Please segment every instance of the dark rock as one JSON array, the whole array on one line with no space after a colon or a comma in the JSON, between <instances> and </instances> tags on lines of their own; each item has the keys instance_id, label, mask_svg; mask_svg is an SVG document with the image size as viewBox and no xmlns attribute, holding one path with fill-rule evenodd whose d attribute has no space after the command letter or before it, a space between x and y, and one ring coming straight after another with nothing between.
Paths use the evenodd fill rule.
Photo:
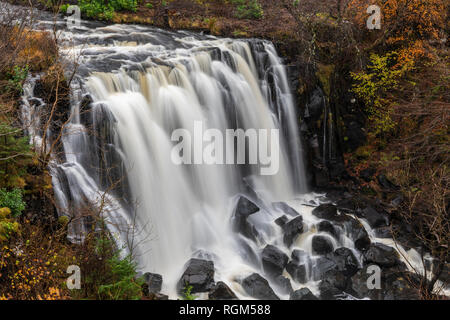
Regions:
<instances>
[{"instance_id":1,"label":"dark rock","mask_svg":"<svg viewBox=\"0 0 450 320\"><path fill-rule=\"evenodd\" d=\"M262 263L264 270L266 274L273 277L276 276L281 275L289 260L289 257L279 249L272 245L267 245L262 252Z\"/></svg>"},{"instance_id":2,"label":"dark rock","mask_svg":"<svg viewBox=\"0 0 450 320\"><path fill-rule=\"evenodd\" d=\"M238 202L236 209L236 215L241 215L247 217L259 211L260 210L258 206L251 201L245 197L241 196Z\"/></svg>"},{"instance_id":3,"label":"dark rock","mask_svg":"<svg viewBox=\"0 0 450 320\"><path fill-rule=\"evenodd\" d=\"M148 293L158 293L161 291L162 287L163 279L161 275L157 274L149 273L145 273L144 276L144 280L147 287Z\"/></svg>"},{"instance_id":4,"label":"dark rock","mask_svg":"<svg viewBox=\"0 0 450 320\"><path fill-rule=\"evenodd\" d=\"M349 237L354 243L356 248L361 251L365 251L370 247L371 241L367 232L362 224L357 220L347 215L347 220L343 224L346 231Z\"/></svg>"},{"instance_id":5,"label":"dark rock","mask_svg":"<svg viewBox=\"0 0 450 320\"><path fill-rule=\"evenodd\" d=\"M307 288L303 288L301 289L296 291L290 294L290 300L320 300Z\"/></svg>"},{"instance_id":6,"label":"dark rock","mask_svg":"<svg viewBox=\"0 0 450 320\"><path fill-rule=\"evenodd\" d=\"M257 273L253 273L253 274L243 280L241 284L246 293L252 297L257 299L264 300L279 300L278 296L274 292L270 286L267 280L262 277Z\"/></svg>"},{"instance_id":7,"label":"dark rock","mask_svg":"<svg viewBox=\"0 0 450 320\"><path fill-rule=\"evenodd\" d=\"M367 136L363 129L363 127L359 123L355 121L350 121L346 126L346 132L345 134L347 138L346 145L350 151L355 151L358 147L363 145L366 141Z\"/></svg>"},{"instance_id":8,"label":"dark rock","mask_svg":"<svg viewBox=\"0 0 450 320\"><path fill-rule=\"evenodd\" d=\"M181 293L183 292L186 286L192 286L192 293L207 292L214 286L214 265L212 261L203 260L199 259L191 259L187 264L186 270L184 272L178 284L178 292Z\"/></svg>"},{"instance_id":9,"label":"dark rock","mask_svg":"<svg viewBox=\"0 0 450 320\"><path fill-rule=\"evenodd\" d=\"M378 185L379 184L383 189L388 190L399 190L400 188L396 185L391 182L385 175L381 174L377 176Z\"/></svg>"},{"instance_id":10,"label":"dark rock","mask_svg":"<svg viewBox=\"0 0 450 320\"><path fill-rule=\"evenodd\" d=\"M347 278L341 273L336 270L329 270L324 275L324 279L320 282L319 286L320 294L321 299L326 300L334 300L342 296L343 296L343 292L347 286Z\"/></svg>"},{"instance_id":11,"label":"dark rock","mask_svg":"<svg viewBox=\"0 0 450 320\"><path fill-rule=\"evenodd\" d=\"M421 295L417 285L420 280L418 281L413 278L416 276L409 272L399 273L395 272L387 275L384 280L384 285L383 300L421 300ZM414 279L416 282L414 286Z\"/></svg>"},{"instance_id":12,"label":"dark rock","mask_svg":"<svg viewBox=\"0 0 450 320\"><path fill-rule=\"evenodd\" d=\"M283 227L289 220L287 216L285 215L283 215L283 216L275 220L275 222L278 226Z\"/></svg>"},{"instance_id":13,"label":"dark rock","mask_svg":"<svg viewBox=\"0 0 450 320\"><path fill-rule=\"evenodd\" d=\"M315 281L322 280L327 272L331 270L337 270L337 265L334 261L327 257L321 257L315 261L314 267L312 271L313 279Z\"/></svg>"},{"instance_id":14,"label":"dark rock","mask_svg":"<svg viewBox=\"0 0 450 320\"><path fill-rule=\"evenodd\" d=\"M287 278L281 275L279 275L274 279L274 283L278 286L283 294L291 294L293 291L292 284L291 286L291 281Z\"/></svg>"},{"instance_id":15,"label":"dark rock","mask_svg":"<svg viewBox=\"0 0 450 320\"><path fill-rule=\"evenodd\" d=\"M299 283L303 284L307 282L306 264L301 264L299 265L292 261L287 264L286 269L293 279L295 281Z\"/></svg>"},{"instance_id":16,"label":"dark rock","mask_svg":"<svg viewBox=\"0 0 450 320\"><path fill-rule=\"evenodd\" d=\"M220 281L212 288L209 294L209 300L238 300L238 299L234 293L225 283Z\"/></svg>"},{"instance_id":17,"label":"dark rock","mask_svg":"<svg viewBox=\"0 0 450 320\"><path fill-rule=\"evenodd\" d=\"M385 226L389 225L389 221L388 216L384 214L379 212L372 207L373 206L368 206L359 212L359 214L367 220L369 224L372 228L376 228Z\"/></svg>"},{"instance_id":18,"label":"dark rock","mask_svg":"<svg viewBox=\"0 0 450 320\"><path fill-rule=\"evenodd\" d=\"M394 207L398 207L404 202L404 198L403 195L399 194L401 195L396 196L390 203L390 205Z\"/></svg>"},{"instance_id":19,"label":"dark rock","mask_svg":"<svg viewBox=\"0 0 450 320\"><path fill-rule=\"evenodd\" d=\"M359 265L357 260L352 251L347 248L344 247L336 249L330 256L330 260L331 259L335 262L337 266L337 270L341 272L344 276L349 277L353 276L359 269Z\"/></svg>"},{"instance_id":20,"label":"dark rock","mask_svg":"<svg viewBox=\"0 0 450 320\"><path fill-rule=\"evenodd\" d=\"M315 235L312 240L312 248L313 254L324 255L333 252L333 245L330 240L323 236L317 235Z\"/></svg>"},{"instance_id":21,"label":"dark rock","mask_svg":"<svg viewBox=\"0 0 450 320\"><path fill-rule=\"evenodd\" d=\"M305 251L296 249L292 251L291 258L294 263L298 264L302 264L306 263L306 259L308 256L308 255Z\"/></svg>"},{"instance_id":22,"label":"dark rock","mask_svg":"<svg viewBox=\"0 0 450 320\"><path fill-rule=\"evenodd\" d=\"M353 296L359 299L368 298L372 299L376 299L376 297L379 293L380 290L374 289L375 290L370 290L367 283L368 279L371 274L368 274L367 271L368 265L355 273L352 277L347 292Z\"/></svg>"},{"instance_id":23,"label":"dark rock","mask_svg":"<svg viewBox=\"0 0 450 320\"><path fill-rule=\"evenodd\" d=\"M339 239L339 232L337 229L331 222L324 220L325 221L321 221L318 225L318 231L321 232L326 232L332 235L334 238Z\"/></svg>"},{"instance_id":24,"label":"dark rock","mask_svg":"<svg viewBox=\"0 0 450 320\"><path fill-rule=\"evenodd\" d=\"M321 219L331 220L332 222L337 216L337 208L335 205L331 204L323 204L313 210L312 214Z\"/></svg>"},{"instance_id":25,"label":"dark rock","mask_svg":"<svg viewBox=\"0 0 450 320\"><path fill-rule=\"evenodd\" d=\"M285 203L283 202L275 202L277 203L273 203L273 207L278 210L282 211L284 213L293 217L296 217L300 215L297 211Z\"/></svg>"},{"instance_id":26,"label":"dark rock","mask_svg":"<svg viewBox=\"0 0 450 320\"><path fill-rule=\"evenodd\" d=\"M169 297L166 295L159 293L150 293L143 299L148 300L161 301L165 301L169 300Z\"/></svg>"},{"instance_id":27,"label":"dark rock","mask_svg":"<svg viewBox=\"0 0 450 320\"><path fill-rule=\"evenodd\" d=\"M298 216L290 221L285 225L283 226L284 234L283 240L286 245L286 246L290 247L293 243L297 236L303 232L303 220L302 216Z\"/></svg>"},{"instance_id":28,"label":"dark rock","mask_svg":"<svg viewBox=\"0 0 450 320\"><path fill-rule=\"evenodd\" d=\"M364 262L367 264L376 264L382 267L388 268L390 267L399 266L402 264L399 258L399 255L394 248L385 245L380 243L373 243L370 247L364 254Z\"/></svg>"}]
</instances>

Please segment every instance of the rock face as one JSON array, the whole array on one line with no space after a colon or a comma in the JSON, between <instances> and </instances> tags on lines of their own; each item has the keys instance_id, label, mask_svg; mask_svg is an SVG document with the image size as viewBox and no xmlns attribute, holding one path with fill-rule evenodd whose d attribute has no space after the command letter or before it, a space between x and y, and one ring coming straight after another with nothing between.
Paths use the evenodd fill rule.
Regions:
<instances>
[{"instance_id":1,"label":"rock face","mask_svg":"<svg viewBox=\"0 0 450 320\"><path fill-rule=\"evenodd\" d=\"M303 288L301 289L296 291L290 294L290 300L320 300L307 288Z\"/></svg>"},{"instance_id":2,"label":"rock face","mask_svg":"<svg viewBox=\"0 0 450 320\"><path fill-rule=\"evenodd\" d=\"M267 245L264 249L262 253L262 263L265 273L270 276L273 277L281 275L288 262L289 259L287 255L273 245Z\"/></svg>"},{"instance_id":3,"label":"rock face","mask_svg":"<svg viewBox=\"0 0 450 320\"><path fill-rule=\"evenodd\" d=\"M192 259L187 263L187 267L180 280L177 288L180 295L184 290L186 286L192 286L192 293L196 293L207 292L211 290L214 286L214 265L212 261L203 260L199 259Z\"/></svg>"},{"instance_id":4,"label":"rock face","mask_svg":"<svg viewBox=\"0 0 450 320\"><path fill-rule=\"evenodd\" d=\"M146 287L146 292L155 294L160 292L162 288L163 279L161 275L157 274L149 273L145 273L144 275L144 279Z\"/></svg>"},{"instance_id":5,"label":"rock face","mask_svg":"<svg viewBox=\"0 0 450 320\"><path fill-rule=\"evenodd\" d=\"M238 300L238 299L234 293L226 284L222 282L218 282L211 290L209 294L209 299L212 300Z\"/></svg>"},{"instance_id":6,"label":"rock face","mask_svg":"<svg viewBox=\"0 0 450 320\"><path fill-rule=\"evenodd\" d=\"M314 254L323 255L333 252L333 245L329 239L323 236L317 235L315 235L312 240L312 250Z\"/></svg>"},{"instance_id":7,"label":"rock face","mask_svg":"<svg viewBox=\"0 0 450 320\"><path fill-rule=\"evenodd\" d=\"M387 268L397 266L401 266L402 264L399 258L399 256L395 249L380 243L373 243L370 247L364 254L364 262L367 264L374 264Z\"/></svg>"},{"instance_id":8,"label":"rock face","mask_svg":"<svg viewBox=\"0 0 450 320\"><path fill-rule=\"evenodd\" d=\"M290 247L293 243L297 236L303 232L303 220L302 216L298 216L287 223L282 227L284 232L284 235L283 240L287 247Z\"/></svg>"},{"instance_id":9,"label":"rock face","mask_svg":"<svg viewBox=\"0 0 450 320\"><path fill-rule=\"evenodd\" d=\"M279 297L277 296L269 285L268 281L256 273L254 273L248 277L243 280L241 284L246 293L252 297L257 299L266 300L279 300Z\"/></svg>"}]
</instances>

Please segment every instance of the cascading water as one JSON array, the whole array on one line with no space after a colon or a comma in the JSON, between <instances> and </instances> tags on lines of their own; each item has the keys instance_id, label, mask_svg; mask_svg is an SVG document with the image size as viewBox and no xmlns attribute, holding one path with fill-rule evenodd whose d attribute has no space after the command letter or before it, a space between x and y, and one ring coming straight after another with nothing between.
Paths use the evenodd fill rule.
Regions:
<instances>
[{"instance_id":1,"label":"cascading water","mask_svg":"<svg viewBox=\"0 0 450 320\"><path fill-rule=\"evenodd\" d=\"M362 255L355 247L350 230L341 230L337 238L326 232L319 232L317 226L322 220L310 213L323 199L318 194L307 194L297 116L284 67L271 42L259 40L247 41L224 39L184 32L172 32L141 26L105 25L90 23L70 31L61 29L61 53L68 62L79 61L73 85L70 122L63 131L63 159L55 159L51 165L54 189L61 213L75 218L69 227L71 241L82 241L88 221L83 215L85 208L101 204L103 217L124 253L132 253L142 272L154 272L164 275L163 292L177 298L176 286L186 262L193 256L214 261L216 281L222 280L241 298L250 298L238 281L254 272L263 273L259 255L266 244L273 244L289 256L296 248L306 252L306 284L295 282L287 272L283 273L296 289L307 286L316 294L319 279L315 273L316 262L319 258L312 250L312 236L321 235L329 240L335 249L341 247L350 248L361 265ZM280 130L279 170L277 174L264 176L260 174L261 165L206 164L176 165L171 157L176 142L171 139L174 130L184 128L196 137L195 123L201 123L204 129L217 129L221 132L232 129ZM233 230L234 209L242 193L259 205L260 211L247 219L259 231L256 240L250 240ZM272 204L281 200L302 214L304 231L288 249L283 240L283 230L273 222L285 214L283 208ZM33 109L43 107L32 102L34 78L25 87L23 114L24 121L37 123L39 119L33 119ZM283 298L290 296L272 281L275 292ZM38 130L28 130L35 144L40 143ZM235 151L232 146L225 146L223 153ZM369 231L370 238L375 241L375 235Z\"/></svg>"}]
</instances>

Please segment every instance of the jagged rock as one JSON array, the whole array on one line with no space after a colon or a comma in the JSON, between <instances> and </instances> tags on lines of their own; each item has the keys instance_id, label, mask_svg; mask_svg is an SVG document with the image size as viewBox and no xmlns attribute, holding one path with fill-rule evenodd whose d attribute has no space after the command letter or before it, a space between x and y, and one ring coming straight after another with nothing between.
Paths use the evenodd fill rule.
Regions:
<instances>
[{"instance_id":1,"label":"jagged rock","mask_svg":"<svg viewBox=\"0 0 450 320\"><path fill-rule=\"evenodd\" d=\"M157 274L149 273L145 273L144 276L144 280L145 282L147 295L150 293L158 293L161 291L162 287L163 279L161 275Z\"/></svg>"},{"instance_id":2,"label":"jagged rock","mask_svg":"<svg viewBox=\"0 0 450 320\"><path fill-rule=\"evenodd\" d=\"M219 281L211 290L209 294L209 300L238 300L238 299L232 290L223 282Z\"/></svg>"},{"instance_id":3,"label":"jagged rock","mask_svg":"<svg viewBox=\"0 0 450 320\"><path fill-rule=\"evenodd\" d=\"M373 206L368 206L360 211L359 214L367 220L369 224L372 228L376 228L380 227L387 226L389 225L389 221L388 217L384 214L379 212L372 207Z\"/></svg>"},{"instance_id":4,"label":"jagged rock","mask_svg":"<svg viewBox=\"0 0 450 320\"><path fill-rule=\"evenodd\" d=\"M303 288L291 293L290 298L290 300L320 300L307 288Z\"/></svg>"},{"instance_id":5,"label":"jagged rock","mask_svg":"<svg viewBox=\"0 0 450 320\"><path fill-rule=\"evenodd\" d=\"M274 282L279 288L283 294L291 294L293 291L292 284L291 286L291 281L287 278L281 275L278 275L274 280Z\"/></svg>"},{"instance_id":6,"label":"jagged rock","mask_svg":"<svg viewBox=\"0 0 450 320\"><path fill-rule=\"evenodd\" d=\"M312 250L313 254L322 255L324 255L333 252L333 245L329 239L323 236L317 235L315 235L312 240Z\"/></svg>"},{"instance_id":7,"label":"jagged rock","mask_svg":"<svg viewBox=\"0 0 450 320\"><path fill-rule=\"evenodd\" d=\"M334 221L338 215L336 206L332 204L323 204L313 210L312 214L321 219L324 219Z\"/></svg>"},{"instance_id":8,"label":"jagged rock","mask_svg":"<svg viewBox=\"0 0 450 320\"><path fill-rule=\"evenodd\" d=\"M307 264L296 264L295 262L291 261L287 264L286 269L287 271L296 282L303 284L307 282L306 265Z\"/></svg>"},{"instance_id":9,"label":"jagged rock","mask_svg":"<svg viewBox=\"0 0 450 320\"><path fill-rule=\"evenodd\" d=\"M354 241L355 246L358 250L363 251L367 250L370 247L371 241L367 232L362 224L357 220L349 216L346 216L347 221L343 223L344 227L348 234L351 240Z\"/></svg>"},{"instance_id":10,"label":"jagged rock","mask_svg":"<svg viewBox=\"0 0 450 320\"><path fill-rule=\"evenodd\" d=\"M284 235L283 239L286 246L290 247L293 243L297 236L303 232L303 220L302 216L298 216L287 223L283 226Z\"/></svg>"},{"instance_id":11,"label":"jagged rock","mask_svg":"<svg viewBox=\"0 0 450 320\"><path fill-rule=\"evenodd\" d=\"M394 248L385 245L380 243L373 243L370 247L364 254L364 262L367 264L374 264L387 268L397 266L402 266L399 255Z\"/></svg>"},{"instance_id":12,"label":"jagged rock","mask_svg":"<svg viewBox=\"0 0 450 320\"><path fill-rule=\"evenodd\" d=\"M241 215L247 217L259 211L260 210L258 206L251 201L245 197L241 196L238 202L236 209L236 215Z\"/></svg>"},{"instance_id":13,"label":"jagged rock","mask_svg":"<svg viewBox=\"0 0 450 320\"><path fill-rule=\"evenodd\" d=\"M203 260L199 259L192 259L187 263L187 267L178 283L178 292L181 293L183 292L186 286L192 286L191 292L193 293L208 292L213 288L214 284L214 265L212 261Z\"/></svg>"},{"instance_id":14,"label":"jagged rock","mask_svg":"<svg viewBox=\"0 0 450 320\"><path fill-rule=\"evenodd\" d=\"M326 232L333 236L334 238L338 239L339 237L339 232L337 229L331 222L324 220L319 223L317 227L319 232Z\"/></svg>"},{"instance_id":15,"label":"jagged rock","mask_svg":"<svg viewBox=\"0 0 450 320\"><path fill-rule=\"evenodd\" d=\"M283 227L289 220L287 216L285 215L283 215L283 216L275 220L275 224L276 224L281 227Z\"/></svg>"},{"instance_id":16,"label":"jagged rock","mask_svg":"<svg viewBox=\"0 0 450 320\"><path fill-rule=\"evenodd\" d=\"M275 202L274 204L273 202L273 207L278 210L282 211L284 213L293 217L296 217L300 215L297 211L285 203L283 202Z\"/></svg>"},{"instance_id":17,"label":"jagged rock","mask_svg":"<svg viewBox=\"0 0 450 320\"><path fill-rule=\"evenodd\" d=\"M349 248L342 247L335 250L329 257L335 262L337 266L337 270L343 274L344 276L349 277L353 276L359 269L359 265L357 260L353 253Z\"/></svg>"},{"instance_id":18,"label":"jagged rock","mask_svg":"<svg viewBox=\"0 0 450 320\"><path fill-rule=\"evenodd\" d=\"M252 297L257 299L264 300L279 300L279 297L275 294L273 290L270 286L267 280L262 277L257 273L253 273L253 274L243 280L241 284L246 293Z\"/></svg>"},{"instance_id":19,"label":"jagged rock","mask_svg":"<svg viewBox=\"0 0 450 320\"><path fill-rule=\"evenodd\" d=\"M262 263L264 270L266 274L272 277L276 276L281 275L288 262L289 258L287 255L273 245L267 245L264 249L262 253Z\"/></svg>"}]
</instances>

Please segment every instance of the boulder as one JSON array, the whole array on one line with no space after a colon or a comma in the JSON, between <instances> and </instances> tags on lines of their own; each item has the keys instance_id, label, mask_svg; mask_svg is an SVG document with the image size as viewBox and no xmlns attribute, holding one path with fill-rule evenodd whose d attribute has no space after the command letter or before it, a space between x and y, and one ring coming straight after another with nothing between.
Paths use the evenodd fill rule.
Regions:
<instances>
[{"instance_id":1,"label":"boulder","mask_svg":"<svg viewBox=\"0 0 450 320\"><path fill-rule=\"evenodd\" d=\"M146 288L146 292L151 293L155 293L155 294L160 292L162 288L163 279L161 275L157 274L149 273L145 273L144 275L144 279Z\"/></svg>"},{"instance_id":2,"label":"boulder","mask_svg":"<svg viewBox=\"0 0 450 320\"><path fill-rule=\"evenodd\" d=\"M290 296L290 300L320 300L307 288L303 288L293 292L292 292Z\"/></svg>"},{"instance_id":3,"label":"boulder","mask_svg":"<svg viewBox=\"0 0 450 320\"><path fill-rule=\"evenodd\" d=\"M303 232L303 220L302 216L298 216L287 223L283 226L284 235L283 240L287 247L290 247L293 243L297 236Z\"/></svg>"},{"instance_id":4,"label":"boulder","mask_svg":"<svg viewBox=\"0 0 450 320\"><path fill-rule=\"evenodd\" d=\"M303 264L307 262L308 255L305 251L297 249L296 249L292 251L291 256L292 261L298 265Z\"/></svg>"},{"instance_id":5,"label":"boulder","mask_svg":"<svg viewBox=\"0 0 450 320\"><path fill-rule=\"evenodd\" d=\"M262 263L265 273L270 276L273 277L281 275L289 260L289 257L279 249L272 245L267 245L262 252Z\"/></svg>"},{"instance_id":6,"label":"boulder","mask_svg":"<svg viewBox=\"0 0 450 320\"><path fill-rule=\"evenodd\" d=\"M275 220L275 224L276 224L281 227L283 227L289 220L289 218L285 215L284 215L279 218Z\"/></svg>"},{"instance_id":7,"label":"boulder","mask_svg":"<svg viewBox=\"0 0 450 320\"><path fill-rule=\"evenodd\" d=\"M370 247L364 254L364 262L367 264L375 264L381 267L388 268L396 266L402 266L399 255L395 249L380 243L373 243Z\"/></svg>"},{"instance_id":8,"label":"boulder","mask_svg":"<svg viewBox=\"0 0 450 320\"><path fill-rule=\"evenodd\" d=\"M214 265L212 261L203 260L199 259L191 259L187 264L187 266L181 278L178 283L178 291L181 295L187 286L192 286L191 293L195 293L208 292L213 288L214 284Z\"/></svg>"},{"instance_id":9,"label":"boulder","mask_svg":"<svg viewBox=\"0 0 450 320\"><path fill-rule=\"evenodd\" d=\"M257 273L253 273L253 274L244 279L241 284L246 293L252 297L256 299L265 300L279 300L279 297L275 294L273 290L270 286L267 280L262 277Z\"/></svg>"},{"instance_id":10,"label":"boulder","mask_svg":"<svg viewBox=\"0 0 450 320\"><path fill-rule=\"evenodd\" d=\"M345 289L347 285L347 278L341 273L336 270L329 270L324 275L324 279L320 282L319 286L320 294L321 299L326 300L334 300L342 296Z\"/></svg>"},{"instance_id":11,"label":"boulder","mask_svg":"<svg viewBox=\"0 0 450 320\"><path fill-rule=\"evenodd\" d=\"M296 264L295 262L291 261L287 264L286 269L288 273L289 273L293 280L299 283L303 284L307 282L307 273L306 264Z\"/></svg>"},{"instance_id":12,"label":"boulder","mask_svg":"<svg viewBox=\"0 0 450 320\"><path fill-rule=\"evenodd\" d=\"M371 241L367 232L364 227L358 220L346 215L346 220L343 224L345 230L351 240L354 241L355 246L358 250L363 251L367 250L371 243Z\"/></svg>"},{"instance_id":13,"label":"boulder","mask_svg":"<svg viewBox=\"0 0 450 320\"><path fill-rule=\"evenodd\" d=\"M293 217L296 217L300 215L297 211L285 203L283 202L275 202L274 204L273 202L273 207L278 210L282 211L284 213Z\"/></svg>"},{"instance_id":14,"label":"boulder","mask_svg":"<svg viewBox=\"0 0 450 320\"><path fill-rule=\"evenodd\" d=\"M338 215L336 206L332 204L322 204L313 210L312 213L315 216L321 219L324 219L334 221Z\"/></svg>"},{"instance_id":15,"label":"boulder","mask_svg":"<svg viewBox=\"0 0 450 320\"><path fill-rule=\"evenodd\" d=\"M330 240L326 237L318 235L315 235L312 240L312 250L313 254L322 255L324 255L333 252L333 245Z\"/></svg>"},{"instance_id":16,"label":"boulder","mask_svg":"<svg viewBox=\"0 0 450 320\"><path fill-rule=\"evenodd\" d=\"M211 290L209 294L209 300L238 300L238 299L232 290L223 282L219 281Z\"/></svg>"},{"instance_id":17,"label":"boulder","mask_svg":"<svg viewBox=\"0 0 450 320\"><path fill-rule=\"evenodd\" d=\"M378 184L384 189L388 191L393 190L399 190L400 188L396 185L391 182L385 175L381 174L377 176L377 178Z\"/></svg>"},{"instance_id":18,"label":"boulder","mask_svg":"<svg viewBox=\"0 0 450 320\"><path fill-rule=\"evenodd\" d=\"M359 211L358 214L367 220L369 224L372 228L376 228L386 226L390 225L389 224L389 220L386 214L382 213L381 213L376 210L371 206L369 206Z\"/></svg>"},{"instance_id":19,"label":"boulder","mask_svg":"<svg viewBox=\"0 0 450 320\"><path fill-rule=\"evenodd\" d=\"M291 281L287 278L281 275L279 275L273 280L275 284L279 287L280 291L284 294L291 294L293 291L292 284L291 286Z\"/></svg>"},{"instance_id":20,"label":"boulder","mask_svg":"<svg viewBox=\"0 0 450 320\"><path fill-rule=\"evenodd\" d=\"M328 257L335 262L337 266L337 270L347 277L351 277L359 270L359 265L358 261L351 250L344 247L342 247L337 249Z\"/></svg>"},{"instance_id":21,"label":"boulder","mask_svg":"<svg viewBox=\"0 0 450 320\"><path fill-rule=\"evenodd\" d=\"M327 272L331 270L336 270L337 268L337 264L332 260L328 257L320 257L320 258L316 260L313 266L314 266L312 272L312 277L314 281L322 280Z\"/></svg>"},{"instance_id":22,"label":"boulder","mask_svg":"<svg viewBox=\"0 0 450 320\"><path fill-rule=\"evenodd\" d=\"M319 232L326 232L333 236L335 239L339 239L339 233L338 229L330 222L325 220L319 223L317 227Z\"/></svg>"},{"instance_id":23,"label":"boulder","mask_svg":"<svg viewBox=\"0 0 450 320\"><path fill-rule=\"evenodd\" d=\"M248 198L241 196L238 202L236 209L235 214L247 217L259 211L260 210L258 206L248 199Z\"/></svg>"}]
</instances>

